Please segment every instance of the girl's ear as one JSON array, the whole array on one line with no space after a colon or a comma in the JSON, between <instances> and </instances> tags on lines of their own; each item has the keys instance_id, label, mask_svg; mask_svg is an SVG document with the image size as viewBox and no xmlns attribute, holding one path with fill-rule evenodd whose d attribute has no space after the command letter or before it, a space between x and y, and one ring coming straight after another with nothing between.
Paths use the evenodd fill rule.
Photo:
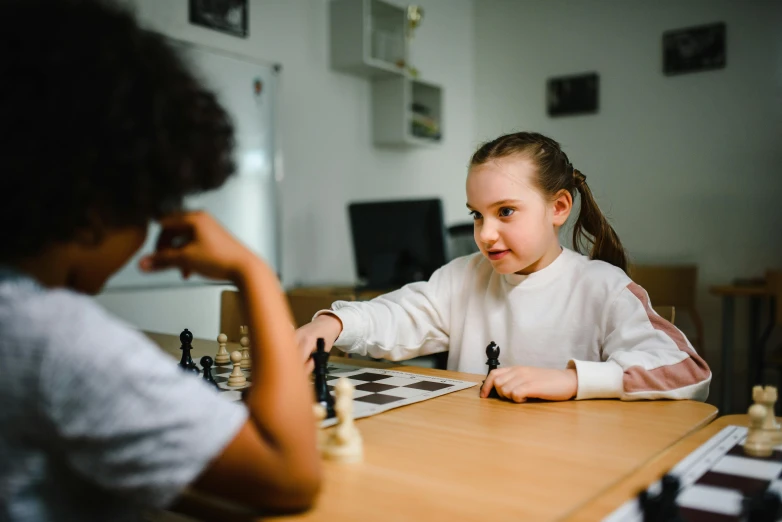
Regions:
<instances>
[{"instance_id":1,"label":"girl's ear","mask_svg":"<svg viewBox=\"0 0 782 522\"><path fill-rule=\"evenodd\" d=\"M562 226L566 222L573 207L573 198L569 191L562 189L555 196L552 202L552 210L553 224L556 226Z\"/></svg>"}]
</instances>

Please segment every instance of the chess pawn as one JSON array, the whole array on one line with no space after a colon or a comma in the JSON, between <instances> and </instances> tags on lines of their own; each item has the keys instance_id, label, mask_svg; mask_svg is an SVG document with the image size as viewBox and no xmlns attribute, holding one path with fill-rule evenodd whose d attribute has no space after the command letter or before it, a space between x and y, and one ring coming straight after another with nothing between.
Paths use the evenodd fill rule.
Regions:
<instances>
[{"instance_id":1,"label":"chess pawn","mask_svg":"<svg viewBox=\"0 0 782 522\"><path fill-rule=\"evenodd\" d=\"M251 360L249 350L249 346L250 342L248 336L243 336L240 340L240 344L242 348L241 353L242 358L240 365L242 369L251 370Z\"/></svg>"},{"instance_id":2,"label":"chess pawn","mask_svg":"<svg viewBox=\"0 0 782 522\"><path fill-rule=\"evenodd\" d=\"M773 386L764 386L757 385L753 387L753 399L755 403L759 403L766 408L766 416L763 423L763 430L779 430L780 426L775 417L775 406L778 396L777 388Z\"/></svg>"},{"instance_id":3,"label":"chess pawn","mask_svg":"<svg viewBox=\"0 0 782 522\"><path fill-rule=\"evenodd\" d=\"M748 411L750 422L748 433L744 446L744 450L747 455L758 457L770 457L773 451L773 443L772 439L773 431L767 430L763 428L764 423L767 416L767 408L760 404L753 404Z\"/></svg>"},{"instance_id":4,"label":"chess pawn","mask_svg":"<svg viewBox=\"0 0 782 522\"><path fill-rule=\"evenodd\" d=\"M219 345L218 351L214 359L214 362L219 365L226 365L230 360L230 355L227 350L226 346L228 338L224 333L220 333L217 338L217 341Z\"/></svg>"},{"instance_id":5,"label":"chess pawn","mask_svg":"<svg viewBox=\"0 0 782 522\"><path fill-rule=\"evenodd\" d=\"M233 364L233 369L227 381L228 386L235 387L245 386L246 382L246 378L240 366L242 358L242 354L238 351L235 351L230 354L230 359Z\"/></svg>"},{"instance_id":6,"label":"chess pawn","mask_svg":"<svg viewBox=\"0 0 782 522\"><path fill-rule=\"evenodd\" d=\"M325 443L323 450L324 457L333 460L346 463L358 462L363 459L363 441L354 423L353 416L353 385L343 377L338 380L335 386L336 401L335 405L338 421L337 427L329 436Z\"/></svg>"}]
</instances>

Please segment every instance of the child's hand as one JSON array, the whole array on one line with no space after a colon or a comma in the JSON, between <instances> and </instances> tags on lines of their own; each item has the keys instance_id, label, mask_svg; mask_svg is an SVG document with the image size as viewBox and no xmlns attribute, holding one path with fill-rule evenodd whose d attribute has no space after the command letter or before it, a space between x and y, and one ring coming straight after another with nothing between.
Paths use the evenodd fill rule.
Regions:
<instances>
[{"instance_id":1,"label":"child's hand","mask_svg":"<svg viewBox=\"0 0 782 522\"><path fill-rule=\"evenodd\" d=\"M178 268L185 279L193 272L212 279L236 281L243 266L250 262L261 262L253 253L227 231L208 213L197 211L168 216L160 220L162 229L156 245L156 251L140 260L139 265L143 271L151 272L171 268Z\"/></svg>"},{"instance_id":2,"label":"child's hand","mask_svg":"<svg viewBox=\"0 0 782 522\"><path fill-rule=\"evenodd\" d=\"M549 369L521 366L493 369L485 381L480 392L480 397L484 398L488 396L493 386L497 390L498 396L517 402L523 402L530 398L536 398L555 401L568 400L576 396L578 385L576 369Z\"/></svg>"},{"instance_id":3,"label":"child's hand","mask_svg":"<svg viewBox=\"0 0 782 522\"><path fill-rule=\"evenodd\" d=\"M316 349L317 338L323 338L325 343L325 351L330 351L334 343L339 336L342 330L342 325L341 320L334 315L330 314L322 314L317 317L311 322L301 327L296 330L296 338L301 354L306 366L307 371L311 371L314 366L314 362L310 356Z\"/></svg>"}]
</instances>

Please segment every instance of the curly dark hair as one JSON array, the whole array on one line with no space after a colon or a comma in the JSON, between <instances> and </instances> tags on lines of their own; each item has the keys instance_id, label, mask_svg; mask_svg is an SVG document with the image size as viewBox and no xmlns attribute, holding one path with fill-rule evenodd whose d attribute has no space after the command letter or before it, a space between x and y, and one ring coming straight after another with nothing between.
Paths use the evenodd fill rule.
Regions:
<instances>
[{"instance_id":1,"label":"curly dark hair","mask_svg":"<svg viewBox=\"0 0 782 522\"><path fill-rule=\"evenodd\" d=\"M0 208L0 259L8 260L37 255L49 245L74 240L80 231L90 231L99 239L108 227L140 226L181 207L184 196L219 187L233 172L233 127L228 115L208 89L196 77L164 37L139 26L131 12L103 0L0 0L0 192L4 200Z\"/></svg>"}]
</instances>

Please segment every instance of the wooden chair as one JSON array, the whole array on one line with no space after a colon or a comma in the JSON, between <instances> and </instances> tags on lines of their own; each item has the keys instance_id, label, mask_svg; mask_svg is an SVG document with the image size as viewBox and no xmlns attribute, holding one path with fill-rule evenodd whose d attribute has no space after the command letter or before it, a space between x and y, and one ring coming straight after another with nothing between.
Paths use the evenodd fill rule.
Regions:
<instances>
[{"instance_id":1,"label":"wooden chair","mask_svg":"<svg viewBox=\"0 0 782 522\"><path fill-rule=\"evenodd\" d=\"M690 338L691 343L697 351L703 352L703 323L696 305L697 275L697 266L693 265L630 265L629 274L633 281L645 289L648 294L653 307L671 307L680 313L684 311L695 327L695 335ZM674 310L670 310L672 318Z\"/></svg>"},{"instance_id":2,"label":"wooden chair","mask_svg":"<svg viewBox=\"0 0 782 522\"><path fill-rule=\"evenodd\" d=\"M672 324L674 324L675 316L675 307L671 306L652 306L656 313L668 321Z\"/></svg>"},{"instance_id":3,"label":"wooden chair","mask_svg":"<svg viewBox=\"0 0 782 522\"><path fill-rule=\"evenodd\" d=\"M314 314L320 310L330 308L333 302L339 300L355 300L355 294L339 293L313 293L291 290L286 295L294 320L294 327L299 327L310 322ZM220 320L220 332L226 334L229 342L239 342L240 336L240 326L248 324L242 304L240 292L232 290L226 290L221 293Z\"/></svg>"},{"instance_id":4,"label":"wooden chair","mask_svg":"<svg viewBox=\"0 0 782 522\"><path fill-rule=\"evenodd\" d=\"M767 287L771 290L772 296L770 302L770 320L767 328L765 329L758 342L757 348L757 364L759 368L759 373L753 377L757 380L762 377L762 370L766 357L766 353L770 347L768 345L773 333L782 329L782 270L768 270L765 279ZM773 349L768 359L769 366L774 367L780 374L781 385L782 383L782 345Z\"/></svg>"}]
</instances>

